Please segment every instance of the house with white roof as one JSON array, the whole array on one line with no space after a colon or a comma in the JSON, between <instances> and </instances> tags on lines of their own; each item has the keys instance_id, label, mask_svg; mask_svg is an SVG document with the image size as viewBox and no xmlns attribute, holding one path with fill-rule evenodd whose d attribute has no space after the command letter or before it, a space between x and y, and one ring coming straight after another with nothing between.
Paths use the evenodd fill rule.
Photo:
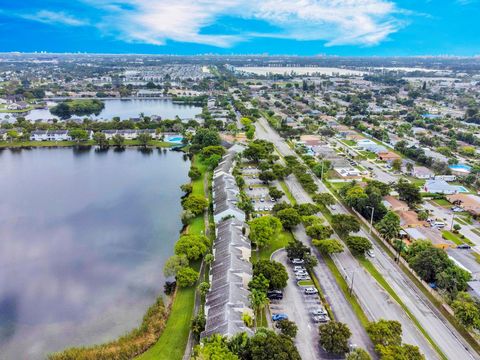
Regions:
<instances>
[{"instance_id":1,"label":"house with white roof","mask_svg":"<svg viewBox=\"0 0 480 360\"><path fill-rule=\"evenodd\" d=\"M430 193L445 194L449 195L458 193L458 187L453 186L449 184L444 180L427 180L424 186L424 191Z\"/></svg>"}]
</instances>

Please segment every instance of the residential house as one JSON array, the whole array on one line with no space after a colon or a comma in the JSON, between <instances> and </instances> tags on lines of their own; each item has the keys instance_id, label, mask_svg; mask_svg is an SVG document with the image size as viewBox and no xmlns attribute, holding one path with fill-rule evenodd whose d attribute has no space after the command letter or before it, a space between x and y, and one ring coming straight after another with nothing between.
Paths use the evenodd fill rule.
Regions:
<instances>
[{"instance_id":1,"label":"residential house","mask_svg":"<svg viewBox=\"0 0 480 360\"><path fill-rule=\"evenodd\" d=\"M33 141L46 141L48 140L47 133L48 135L48 131L44 130L34 130L36 131L32 131L30 135L30 140Z\"/></svg>"},{"instance_id":2,"label":"residential house","mask_svg":"<svg viewBox=\"0 0 480 360\"><path fill-rule=\"evenodd\" d=\"M462 207L466 211L470 213L475 216L480 216L480 196L475 195L471 194L455 194L447 196L448 201L455 205Z\"/></svg>"},{"instance_id":3,"label":"residential house","mask_svg":"<svg viewBox=\"0 0 480 360\"><path fill-rule=\"evenodd\" d=\"M395 212L399 212L408 211L409 207L407 203L396 198L392 196L389 195L384 197L383 204L385 205L387 209Z\"/></svg>"},{"instance_id":4,"label":"residential house","mask_svg":"<svg viewBox=\"0 0 480 360\"><path fill-rule=\"evenodd\" d=\"M423 166L414 166L412 171L411 172L411 176L412 176L419 179L429 179L433 178L434 174L434 172L428 168Z\"/></svg>"},{"instance_id":5,"label":"residential house","mask_svg":"<svg viewBox=\"0 0 480 360\"><path fill-rule=\"evenodd\" d=\"M443 180L427 180L424 186L424 191L430 193L447 194L445 195L455 194L458 192L458 188L450 185L445 181Z\"/></svg>"},{"instance_id":6,"label":"residential house","mask_svg":"<svg viewBox=\"0 0 480 360\"><path fill-rule=\"evenodd\" d=\"M391 162L395 161L393 160L398 160L402 158L397 154L391 151L387 151L385 152L381 152L377 153L378 158L382 161Z\"/></svg>"}]
</instances>

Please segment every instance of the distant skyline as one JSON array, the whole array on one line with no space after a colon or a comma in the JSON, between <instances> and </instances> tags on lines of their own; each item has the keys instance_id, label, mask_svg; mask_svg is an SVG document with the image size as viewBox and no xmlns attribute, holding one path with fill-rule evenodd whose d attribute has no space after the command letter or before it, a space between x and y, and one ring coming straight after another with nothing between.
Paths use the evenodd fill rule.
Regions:
<instances>
[{"instance_id":1,"label":"distant skyline","mask_svg":"<svg viewBox=\"0 0 480 360\"><path fill-rule=\"evenodd\" d=\"M0 52L69 52L167 54L190 55L209 53L222 54L318 55L363 56L404 56L437 55L480 56L480 32L477 23L480 12L480 0L299 0L270 0L258 1L236 0L115 0L26 0L20 1L0 0Z\"/></svg>"}]
</instances>

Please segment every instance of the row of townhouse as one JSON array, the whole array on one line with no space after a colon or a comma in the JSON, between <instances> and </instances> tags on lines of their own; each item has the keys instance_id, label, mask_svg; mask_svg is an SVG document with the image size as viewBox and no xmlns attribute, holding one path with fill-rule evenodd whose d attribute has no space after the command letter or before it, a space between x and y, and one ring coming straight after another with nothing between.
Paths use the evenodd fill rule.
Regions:
<instances>
[{"instance_id":1,"label":"row of townhouse","mask_svg":"<svg viewBox=\"0 0 480 360\"><path fill-rule=\"evenodd\" d=\"M253 275L252 265L250 261L251 253L251 243L245 234L248 226L245 222L245 213L238 206L238 196L240 191L232 174L238 149L231 148L227 153L214 171L212 191L214 206L214 221L216 225L216 237L213 247L214 260L211 265L209 276L211 287L206 297L205 307L206 325L201 337L207 337L214 334L230 337L243 331L252 336L252 330L246 326L243 320L244 313L253 317L253 312L250 306L248 285Z\"/></svg>"},{"instance_id":2,"label":"row of townhouse","mask_svg":"<svg viewBox=\"0 0 480 360\"><path fill-rule=\"evenodd\" d=\"M37 130L31 132L30 137L30 141L70 141L73 139L70 135L70 130ZM89 130L88 133L88 138L91 139L93 138L93 131Z\"/></svg>"},{"instance_id":3,"label":"row of townhouse","mask_svg":"<svg viewBox=\"0 0 480 360\"><path fill-rule=\"evenodd\" d=\"M105 134L106 138L109 140L113 138L114 136L119 135L123 137L127 140L132 140L137 139L140 134L148 134L154 139L160 139L165 134L159 133L154 129L127 129L125 130L102 130L102 133Z\"/></svg>"}]
</instances>

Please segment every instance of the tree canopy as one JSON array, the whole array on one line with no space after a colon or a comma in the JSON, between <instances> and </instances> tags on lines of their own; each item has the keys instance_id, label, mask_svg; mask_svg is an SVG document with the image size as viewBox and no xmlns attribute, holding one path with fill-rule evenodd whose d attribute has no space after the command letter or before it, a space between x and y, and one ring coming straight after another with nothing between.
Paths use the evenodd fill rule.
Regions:
<instances>
[{"instance_id":1,"label":"tree canopy","mask_svg":"<svg viewBox=\"0 0 480 360\"><path fill-rule=\"evenodd\" d=\"M258 247L262 247L266 245L274 239L278 234L282 228L282 224L280 220L273 216L265 216L253 219L249 224L250 228L249 239Z\"/></svg>"},{"instance_id":2,"label":"tree canopy","mask_svg":"<svg viewBox=\"0 0 480 360\"><path fill-rule=\"evenodd\" d=\"M348 341L352 334L350 330L346 324L340 322L334 321L330 321L329 323L325 324L319 326L320 341L320 346L324 348L328 353L342 354L346 353L349 349L348 345Z\"/></svg>"}]
</instances>

